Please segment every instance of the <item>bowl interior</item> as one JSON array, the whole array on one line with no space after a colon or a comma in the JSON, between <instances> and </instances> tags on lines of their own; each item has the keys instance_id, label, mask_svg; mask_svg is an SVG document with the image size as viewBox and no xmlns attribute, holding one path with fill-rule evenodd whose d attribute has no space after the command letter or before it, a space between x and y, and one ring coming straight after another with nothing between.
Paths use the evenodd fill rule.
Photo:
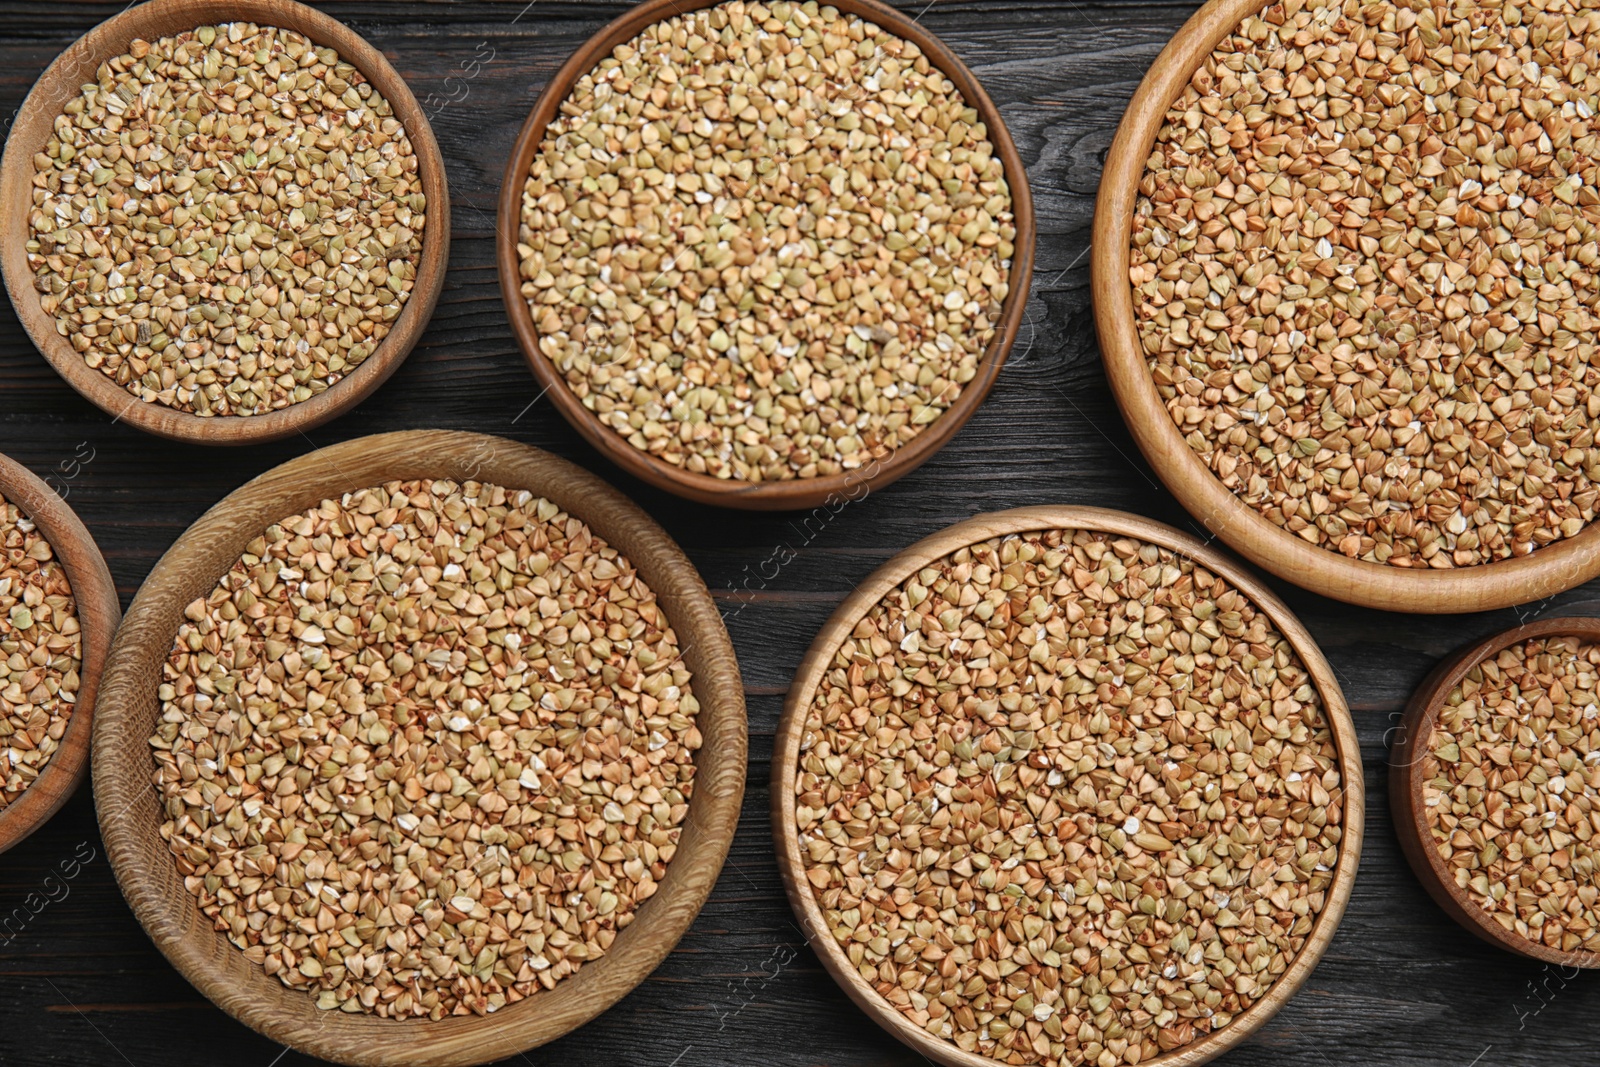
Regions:
<instances>
[{"instance_id":1,"label":"bowl interior","mask_svg":"<svg viewBox=\"0 0 1600 1067\"><path fill-rule=\"evenodd\" d=\"M1095 319L1108 378L1131 433L1156 474L1187 510L1236 550L1281 578L1321 594L1361 606L1417 613L1447 613L1490 610L1535 600L1570 588L1600 574L1600 523L1593 523L1573 537L1510 560L1450 570L1408 569L1354 559L1312 545L1270 521L1234 495L1189 446L1169 414L1151 376L1137 330L1133 293L1129 280L1129 243L1139 184L1155 140L1170 105L1217 44L1246 17L1264 8L1263 0L1211 0L1184 25L1158 57L1134 95L1107 157L1096 205L1091 268Z\"/></svg>"},{"instance_id":2,"label":"bowl interior","mask_svg":"<svg viewBox=\"0 0 1600 1067\"><path fill-rule=\"evenodd\" d=\"M831 666L836 651L871 607L914 573L962 547L992 538L1050 529L1085 529L1137 538L1179 553L1223 578L1256 604L1290 643L1307 668L1322 699L1338 755L1343 783L1343 834L1333 880L1306 943L1265 996L1220 1031L1145 1062L1153 1067L1181 1067L1206 1062L1242 1041L1273 1016L1304 982L1331 940L1344 911L1359 863L1365 811L1359 746L1343 695L1331 670L1311 636L1269 588L1226 555L1177 530L1139 516L1094 507L1042 506L997 512L958 523L911 546L864 581L827 622L805 656L789 694L775 744L773 774L773 817L781 873L791 902L814 949L837 983L873 1020L932 1061L952 1067L992 1067L997 1061L927 1034L890 1005L865 982L833 936L814 895L800 852L794 792L801 742L814 693Z\"/></svg>"},{"instance_id":3,"label":"bowl interior","mask_svg":"<svg viewBox=\"0 0 1600 1067\"><path fill-rule=\"evenodd\" d=\"M814 507L833 499L859 496L869 486L884 486L917 467L947 442L976 411L995 382L1018 331L1028 297L1035 247L1035 224L1026 171L999 112L974 75L948 47L912 19L877 0L832 0L831 6L871 22L921 48L983 118L1010 188L1017 234L1000 321L973 380L965 385L956 402L911 441L867 466L835 476L762 483L719 478L688 471L636 449L598 418L574 395L562 374L538 348L539 333L521 291L516 236L521 225L523 188L546 129L577 81L615 48L665 18L714 6L722 0L646 0L604 27L578 50L548 83L522 129L507 165L500 196L497 255L502 294L516 338L535 376L565 418L609 460L640 479L695 501L742 509L767 510Z\"/></svg>"},{"instance_id":4,"label":"bowl interior","mask_svg":"<svg viewBox=\"0 0 1600 1067\"><path fill-rule=\"evenodd\" d=\"M154 942L187 978L225 1011L276 1040L336 1062L363 1065L424 1064L436 1067L482 1063L512 1055L560 1036L610 1006L652 971L687 930L713 885L732 838L742 797L745 770L746 728L742 687L731 644L699 575L662 529L616 491L565 460L501 438L443 431L415 431L361 438L300 457L255 479L204 514L160 561L136 597L117 641L103 687L105 711L94 738L94 785L101 828L121 889ZM488 1016L401 1021L317 1009L313 998L268 976L215 930L185 888L159 831L161 812L151 778L155 765L147 742L159 711L156 693L160 672L188 603L210 591L248 543L266 527L323 499L390 480L427 477L485 481L539 493L582 520L636 565L677 630L702 708L697 718L704 742L696 757L695 787L677 852L662 883L606 954L557 984Z\"/></svg>"},{"instance_id":5,"label":"bowl interior","mask_svg":"<svg viewBox=\"0 0 1600 1067\"><path fill-rule=\"evenodd\" d=\"M22 104L0 161L0 263L13 306L34 344L75 390L104 411L143 430L173 440L220 444L271 442L321 424L349 410L379 386L403 361L431 316L442 285L449 244L448 193L442 158L427 118L406 84L381 53L341 22L292 0L152 0L129 8L85 34L49 65ZM332 49L362 72L390 105L411 139L429 208L413 291L387 335L366 359L331 387L301 403L258 415L205 417L140 400L85 361L58 332L55 318L42 310L27 261L28 215L32 208L33 157L47 144L55 119L104 61L124 53L135 38L152 39L205 25L241 20L295 31Z\"/></svg>"},{"instance_id":6,"label":"bowl interior","mask_svg":"<svg viewBox=\"0 0 1600 1067\"><path fill-rule=\"evenodd\" d=\"M58 748L37 778L16 801L0 812L0 852L11 847L27 837L61 807L81 783L87 770L90 738L98 687L112 640L120 620L120 602L105 560L88 530L56 491L26 468L0 454L0 494L29 516L49 543L69 582L80 627L80 681L74 708Z\"/></svg>"},{"instance_id":7,"label":"bowl interior","mask_svg":"<svg viewBox=\"0 0 1600 1067\"><path fill-rule=\"evenodd\" d=\"M1409 864L1433 900L1461 926L1487 942L1523 956L1562 966L1600 968L1600 956L1587 951L1554 949L1504 929L1463 890L1455 886L1454 873L1435 846L1426 815L1424 762L1439 713L1452 690L1478 665L1510 647L1534 638L1572 636L1591 642L1600 641L1600 618L1568 617L1541 620L1501 632L1461 649L1441 662L1415 692L1406 710L1390 758L1389 795L1396 831Z\"/></svg>"}]
</instances>

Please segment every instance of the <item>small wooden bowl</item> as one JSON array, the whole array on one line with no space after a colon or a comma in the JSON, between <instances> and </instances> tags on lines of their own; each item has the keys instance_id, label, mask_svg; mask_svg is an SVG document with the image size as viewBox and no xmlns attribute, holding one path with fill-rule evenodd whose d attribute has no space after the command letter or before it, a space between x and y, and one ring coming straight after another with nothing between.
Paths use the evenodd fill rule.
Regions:
<instances>
[{"instance_id":1,"label":"small wooden bowl","mask_svg":"<svg viewBox=\"0 0 1600 1067\"><path fill-rule=\"evenodd\" d=\"M292 0L150 0L127 9L88 32L49 65L22 104L0 161L0 264L15 311L36 347L75 390L108 414L157 436L197 444L238 445L275 441L315 427L349 411L379 387L402 363L430 320L444 280L450 229L448 192L442 156L426 116L407 85L380 52L342 22ZM124 53L135 38L151 40L204 25L243 21L295 31L336 52L365 75L405 127L416 155L428 207L414 289L388 334L360 365L324 391L303 402L259 415L206 417L138 399L99 370L90 367L57 330L56 319L42 310L27 258L34 155L47 144L56 117L105 60Z\"/></svg>"},{"instance_id":2,"label":"small wooden bowl","mask_svg":"<svg viewBox=\"0 0 1600 1067\"><path fill-rule=\"evenodd\" d=\"M58 748L39 775L16 801L0 812L0 853L12 848L42 825L69 799L86 776L96 699L101 677L121 616L119 597L104 558L88 530L59 494L25 467L0 454L0 495L30 517L66 572L80 626L81 663L77 699Z\"/></svg>"},{"instance_id":3,"label":"small wooden bowl","mask_svg":"<svg viewBox=\"0 0 1600 1067\"><path fill-rule=\"evenodd\" d=\"M995 1067L998 1061L982 1054L965 1052L951 1042L928 1035L882 998L857 972L834 937L818 905L801 856L794 793L801 743L814 693L831 666L836 651L870 609L910 576L961 548L996 537L1053 529L1085 529L1131 537L1177 552L1227 580L1265 613L1303 661L1325 706L1343 780L1343 838L1327 900L1302 948L1268 994L1217 1033L1145 1062L1145 1067L1190 1067L1207 1062L1238 1044L1272 1018L1303 984L1333 938L1353 886L1361 850L1365 804L1359 745L1347 706L1333 672L1308 631L1264 582L1230 557L1187 534L1144 517L1107 509L1077 506L1039 506L1007 510L974 517L932 535L902 551L863 581L832 615L810 647L792 683L775 739L772 784L773 825L781 874L789 899L814 950L840 987L875 1022L929 1061L952 1067Z\"/></svg>"},{"instance_id":4,"label":"small wooden bowl","mask_svg":"<svg viewBox=\"0 0 1600 1067\"><path fill-rule=\"evenodd\" d=\"M1095 320L1108 378L1132 435L1156 474L1186 509L1242 555L1285 580L1320 594L1366 607L1416 613L1451 613L1490 610L1535 600L1574 587L1600 573L1600 523L1592 523L1576 536L1514 559L1452 570L1407 569L1353 559L1313 545L1270 521L1233 494L1188 445L1165 406L1150 373L1138 334L1129 269L1129 246L1138 185L1167 110L1214 47L1246 17L1262 9L1262 0L1211 0L1183 26L1156 59L1132 99L1108 155L1096 204L1091 269Z\"/></svg>"},{"instance_id":5,"label":"small wooden bowl","mask_svg":"<svg viewBox=\"0 0 1600 1067\"><path fill-rule=\"evenodd\" d=\"M605 457L630 474L660 488L698 502L748 510L810 509L836 497L858 498L863 492L890 484L928 460L972 417L995 383L1020 327L1028 297L1034 256L1035 224L1026 170L998 110L977 79L950 48L908 16L877 0L828 0L838 11L858 16L919 47L980 114L1010 186L1017 233L1001 320L974 379L965 385L955 403L912 440L871 466L835 476L754 483L690 472L637 449L582 404L559 371L539 349L539 333L522 292L516 239L521 225L523 188L548 125L579 80L620 44L666 18L714 6L723 0L644 0L592 36L550 79L523 127L507 164L499 201L497 243L500 286L513 331L538 383L565 418Z\"/></svg>"},{"instance_id":6,"label":"small wooden bowl","mask_svg":"<svg viewBox=\"0 0 1600 1067\"><path fill-rule=\"evenodd\" d=\"M1423 886L1443 910L1465 929L1491 944L1526 957L1565 967L1600 967L1600 956L1588 951L1554 949L1505 930L1463 890L1456 886L1452 872L1434 845L1424 803L1424 761L1437 717L1450 693L1474 667L1507 648L1533 638L1571 635L1591 642L1600 641L1600 618L1567 617L1542 620L1498 633L1459 650L1440 663L1420 685L1409 702L1390 754L1389 799L1396 832L1406 857Z\"/></svg>"},{"instance_id":7,"label":"small wooden bowl","mask_svg":"<svg viewBox=\"0 0 1600 1067\"><path fill-rule=\"evenodd\" d=\"M101 832L120 887L140 922L171 963L207 997L241 1022L302 1053L358 1067L458 1067L502 1059L555 1039L600 1014L648 976L687 931L716 881L734 834L744 787L747 735L742 683L731 643L702 579L675 543L638 507L605 483L563 459L506 439L452 431L411 431L355 439L299 457L254 479L211 508L165 553L136 596L110 656L93 748L94 789ZM679 848L656 895L646 901L606 955L556 985L490 1015L427 1020L396 1020L317 1009L313 996L286 987L252 963L199 911L158 831L163 810L151 781L155 767L148 741L160 711L156 687L187 604L210 591L252 540L270 525L331 497L392 480L418 478L477 479L541 494L584 522L636 565L679 633L701 707L697 720L704 742L696 757L697 775Z\"/></svg>"}]
</instances>

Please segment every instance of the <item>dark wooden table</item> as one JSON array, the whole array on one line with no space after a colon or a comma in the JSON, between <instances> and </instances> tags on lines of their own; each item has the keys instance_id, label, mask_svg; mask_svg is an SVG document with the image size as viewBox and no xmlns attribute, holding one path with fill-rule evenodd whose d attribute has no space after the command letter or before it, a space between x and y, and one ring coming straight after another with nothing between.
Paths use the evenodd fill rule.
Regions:
<instances>
[{"instance_id":1,"label":"dark wooden table","mask_svg":"<svg viewBox=\"0 0 1600 1067\"><path fill-rule=\"evenodd\" d=\"M945 450L914 474L819 523L795 514L745 515L696 506L642 486L606 464L541 400L513 342L497 286L492 243L498 180L516 133L541 88L572 50L625 4L514 0L470 3L339 3L327 7L384 51L421 98L443 106L434 121L451 180L454 246L443 296L432 324L404 367L367 404L303 439L231 452L165 443L113 422L70 391L31 346L7 302L0 305L0 449L44 475L53 473L103 548L126 604L160 554L208 506L250 477L312 447L383 430L442 426L504 435L576 459L641 501L683 545L727 610L747 686L751 737L750 779L741 829L712 900L669 960L622 1003L571 1037L506 1063L587 1067L907 1067L922 1060L876 1029L833 985L799 935L780 885L768 833L769 755L784 693L804 648L851 586L906 544L972 514L1030 503L1080 503L1120 508L1195 528L1142 463L1115 409L1100 367L1088 296L1089 228L1101 163L1125 104L1152 59L1194 8L1190 3L938 0L901 4L964 56L1000 106L1028 168L1039 219L1038 267L1023 333L988 403ZM1277 583L1337 670L1360 730L1368 788L1367 840L1352 903L1326 957L1291 1005L1224 1061L1231 1066L1384 1064L1456 1067L1600 1063L1600 984L1496 952L1463 933L1423 893L1397 849L1385 796L1387 735L1413 686L1452 647L1527 618L1600 603L1600 584L1513 611L1427 619L1359 610ZM0 936L0 1066L73 1065L296 1067L314 1062L244 1028L200 997L156 952L124 904L102 852L87 788L43 830L0 860ZM120 3L0 3L0 116L6 123L37 75L74 37L121 9ZM755 594L734 592L782 544L794 558ZM467 65L493 51L473 78Z\"/></svg>"}]
</instances>

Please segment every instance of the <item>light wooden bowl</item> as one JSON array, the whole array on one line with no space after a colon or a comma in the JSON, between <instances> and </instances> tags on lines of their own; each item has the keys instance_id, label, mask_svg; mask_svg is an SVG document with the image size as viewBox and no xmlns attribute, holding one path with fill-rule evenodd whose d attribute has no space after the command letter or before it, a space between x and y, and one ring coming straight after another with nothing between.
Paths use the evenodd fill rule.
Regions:
<instances>
[{"instance_id":1,"label":"light wooden bowl","mask_svg":"<svg viewBox=\"0 0 1600 1067\"><path fill-rule=\"evenodd\" d=\"M34 473L7 457L0 454L0 495L30 517L52 548L69 581L80 626L81 667L77 699L58 748L39 775L15 802L0 812L0 853L12 848L49 819L71 797L86 775L97 691L121 614L116 588L105 561L91 534L61 497Z\"/></svg>"},{"instance_id":2,"label":"light wooden bowl","mask_svg":"<svg viewBox=\"0 0 1600 1067\"><path fill-rule=\"evenodd\" d=\"M555 1039L601 1013L646 978L687 931L711 890L732 841L744 790L747 737L743 690L733 648L705 585L676 543L632 502L598 479L565 460L502 438L448 431L412 431L355 439L302 456L256 478L218 503L190 527L158 563L135 598L112 651L93 748L94 789L101 832L117 879L136 916L168 960L207 997L241 1022L305 1054L360 1067L458 1067L501 1059ZM541 494L584 522L636 565L679 633L701 708L696 722L703 735L693 792L679 848L662 883L605 955L556 985L485 1017L451 1017L440 1021L396 1020L317 1009L313 996L287 988L246 959L201 913L158 832L163 812L151 780L155 765L147 742L159 713L157 682L188 603L210 591L252 540L271 524L332 497L390 480L415 478L477 479Z\"/></svg>"},{"instance_id":3,"label":"light wooden bowl","mask_svg":"<svg viewBox=\"0 0 1600 1067\"><path fill-rule=\"evenodd\" d=\"M973 74L950 48L911 18L878 0L830 0L831 6L874 23L898 37L915 43L981 115L1010 187L1017 234L1000 323L972 381L965 385L955 403L911 441L880 459L869 476L859 469L835 476L755 483L690 472L633 447L621 434L606 425L575 396L562 374L538 348L539 334L521 287L516 239L521 224L523 189L546 129L580 77L591 70L616 47L662 19L717 5L722 0L645 0L595 33L551 78L524 125L507 164L500 195L497 232L498 269L502 294L514 333L538 383L565 418L605 457L634 477L697 502L749 510L785 510L817 507L832 497L858 498L864 491L888 485L925 462L959 431L983 402L998 377L1021 324L1028 297L1035 249L1035 222L1026 171L998 110Z\"/></svg>"},{"instance_id":4,"label":"light wooden bowl","mask_svg":"<svg viewBox=\"0 0 1600 1067\"><path fill-rule=\"evenodd\" d=\"M76 391L114 418L164 438L200 444L237 445L274 441L316 427L350 410L380 386L402 363L430 320L444 280L450 229L448 191L442 157L426 116L407 85L380 52L342 22L292 0L152 0L128 8L88 32L49 65L22 104L0 163L0 264L15 311L36 347ZM85 361L57 331L56 319L42 310L27 260L28 214L32 207L33 156L47 144L55 118L104 61L124 53L134 38L151 40L202 25L243 21L297 31L318 44L332 48L364 74L404 126L417 156L428 209L414 289L388 334L357 368L309 400L259 415L206 417L142 401Z\"/></svg>"},{"instance_id":5,"label":"light wooden bowl","mask_svg":"<svg viewBox=\"0 0 1600 1067\"><path fill-rule=\"evenodd\" d=\"M1039 505L981 515L949 527L905 549L861 583L828 620L806 654L791 685L774 744L772 788L773 823L782 880L810 944L840 987L872 1020L928 1060L949 1067L995 1067L996 1060L933 1037L906 1019L859 975L834 937L805 875L796 822L795 786L801 742L813 697L840 646L871 607L913 574L963 547L993 538L1051 529L1084 529L1128 536L1177 552L1225 579L1260 608L1303 660L1326 709L1343 781L1343 833L1338 861L1325 903L1302 949L1265 996L1221 1031L1145 1062L1146 1067L1192 1067L1210 1060L1238 1044L1270 1019L1300 988L1330 943L1347 903L1355 878L1363 838L1364 790L1358 741L1346 704L1334 674L1309 633L1265 583L1227 555L1178 530L1139 516L1095 507Z\"/></svg>"},{"instance_id":6,"label":"light wooden bowl","mask_svg":"<svg viewBox=\"0 0 1600 1067\"><path fill-rule=\"evenodd\" d=\"M1506 930L1454 883L1453 873L1436 848L1426 818L1424 801L1425 767L1429 740L1446 698L1474 667L1509 647L1536 637L1575 636L1591 642L1600 641L1600 619L1570 617L1542 620L1503 631L1461 649L1441 662L1415 691L1407 707L1390 754L1389 797L1393 821L1402 849L1419 880L1435 902L1461 926L1485 941L1522 956L1566 967L1600 967L1600 956L1588 951L1554 949Z\"/></svg>"},{"instance_id":7,"label":"light wooden bowl","mask_svg":"<svg viewBox=\"0 0 1600 1067\"><path fill-rule=\"evenodd\" d=\"M1417 613L1451 613L1490 610L1535 600L1574 587L1600 573L1600 523L1592 523L1578 535L1514 559L1452 570L1407 569L1348 558L1337 552L1316 547L1265 518L1231 492L1188 445L1169 414L1153 380L1138 335L1129 269L1129 245L1138 184L1167 110L1214 47L1246 17L1262 9L1262 0L1211 0L1185 24L1155 60L1128 107L1107 158L1096 203L1091 270L1095 320L1108 378L1132 435L1156 474L1186 509L1242 555L1285 580L1320 594L1366 607Z\"/></svg>"}]
</instances>

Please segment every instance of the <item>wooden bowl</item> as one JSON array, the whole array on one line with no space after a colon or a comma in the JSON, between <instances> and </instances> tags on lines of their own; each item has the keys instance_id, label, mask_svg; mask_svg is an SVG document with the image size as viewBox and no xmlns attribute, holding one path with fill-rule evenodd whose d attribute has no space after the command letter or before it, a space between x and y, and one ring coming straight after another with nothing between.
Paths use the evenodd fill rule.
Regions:
<instances>
[{"instance_id":1,"label":"wooden bowl","mask_svg":"<svg viewBox=\"0 0 1600 1067\"><path fill-rule=\"evenodd\" d=\"M506 439L451 431L412 431L355 439L299 457L248 482L198 519L157 564L133 601L110 658L93 748L94 789L101 832L117 879L136 916L168 960L207 997L241 1022L307 1055L361 1067L456 1067L503 1059L559 1037L607 1009L647 976L686 932L712 889L733 837L743 794L747 738L742 683L731 643L703 581L675 543L635 505L603 482L563 459ZM163 810L151 781L155 765L148 742L159 714L157 685L187 604L210 591L252 540L273 523L332 497L393 479L477 479L541 494L583 521L636 565L676 628L702 705L697 720L704 742L696 757L697 775L679 848L662 883L605 955L555 985L488 1016L406 1021L320 1010L307 992L289 989L251 962L201 913L158 832Z\"/></svg>"},{"instance_id":2,"label":"wooden bowl","mask_svg":"<svg viewBox=\"0 0 1600 1067\"><path fill-rule=\"evenodd\" d=\"M86 776L92 725L100 679L121 617L120 601L106 562L88 530L60 495L32 472L4 455L0 455L0 494L27 515L49 543L70 584L80 628L81 665L77 699L58 748L38 776L16 801L0 812L0 853L11 848L39 828L68 800Z\"/></svg>"},{"instance_id":3,"label":"wooden bowl","mask_svg":"<svg viewBox=\"0 0 1600 1067\"><path fill-rule=\"evenodd\" d=\"M1186 23L1158 56L1134 95L1107 156L1096 205L1091 268L1095 319L1108 378L1132 435L1156 474L1187 510L1242 555L1285 580L1320 594L1366 607L1417 613L1449 613L1491 610L1535 600L1574 587L1600 573L1600 523L1592 523L1576 536L1513 559L1451 570L1407 569L1358 560L1312 545L1264 517L1229 491L1185 441L1155 387L1138 335L1129 269L1129 246L1138 185L1167 110L1214 47L1246 17L1262 9L1262 0L1211 0Z\"/></svg>"},{"instance_id":4,"label":"wooden bowl","mask_svg":"<svg viewBox=\"0 0 1600 1067\"><path fill-rule=\"evenodd\" d=\"M869 474L866 467L834 476L755 483L690 472L637 449L582 404L561 373L539 349L539 335L526 299L522 296L516 238L521 224L523 189L547 126L579 80L620 44L666 18L717 5L722 0L644 0L592 36L549 81L522 128L507 165L499 200L497 246L500 286L513 331L538 383L565 418L605 457L630 474L660 488L698 502L749 510L811 509L833 498L859 498L863 493L892 483L930 458L970 419L995 383L1022 322L1034 259L1035 224L1026 171L997 108L960 57L913 19L878 0L829 0L834 9L862 18L919 47L981 115L1010 187L1017 234L1000 323L974 378L964 386L956 402L911 441L877 461Z\"/></svg>"},{"instance_id":5,"label":"wooden bowl","mask_svg":"<svg viewBox=\"0 0 1600 1067\"><path fill-rule=\"evenodd\" d=\"M1522 956L1566 967L1600 967L1600 956L1588 951L1554 949L1505 930L1454 881L1453 873L1435 847L1424 809L1424 761L1438 714L1450 693L1474 667L1505 649L1535 637L1574 636L1591 642L1600 641L1600 618L1567 617L1542 620L1503 631L1461 649L1441 662L1415 691L1407 707L1390 754L1389 799L1396 832L1409 863L1431 897L1461 926L1485 941Z\"/></svg>"},{"instance_id":6,"label":"wooden bowl","mask_svg":"<svg viewBox=\"0 0 1600 1067\"><path fill-rule=\"evenodd\" d=\"M1145 1062L1145 1067L1189 1067L1206 1062L1238 1044L1269 1020L1300 988L1330 943L1347 903L1355 878L1363 838L1364 792L1358 740L1337 679L1309 633L1267 585L1232 558L1185 533L1143 517L1101 508L1074 506L1040 506L1007 510L978 516L949 527L905 549L861 583L828 620L804 657L788 695L774 744L772 789L773 823L781 875L791 903L822 963L850 998L878 1024L929 1061L951 1067L996 1067L997 1059L961 1050L951 1042L928 1035L887 1002L859 975L834 937L817 903L801 857L794 792L802 737L813 697L839 647L869 610L910 576L963 547L993 538L1051 529L1085 529L1132 537L1177 552L1225 579L1262 610L1305 663L1326 709L1343 779L1343 833L1338 860L1325 904L1302 948L1268 994L1218 1032Z\"/></svg>"},{"instance_id":7,"label":"wooden bowl","mask_svg":"<svg viewBox=\"0 0 1600 1067\"><path fill-rule=\"evenodd\" d=\"M442 157L426 116L407 85L381 53L342 22L292 0L151 0L131 7L89 31L52 62L21 105L0 165L0 264L15 311L37 348L74 389L108 414L162 438L202 444L237 445L275 441L315 427L349 411L379 387L402 363L430 320L442 286L448 254L450 224L447 183ZM104 61L124 53L135 38L151 40L203 25L244 21L296 31L318 44L332 48L365 75L403 124L416 154L428 211L414 289L387 335L357 368L320 394L284 408L252 416L202 416L140 400L86 361L57 331L56 319L42 310L27 261L34 155L47 144L55 118Z\"/></svg>"}]
</instances>

